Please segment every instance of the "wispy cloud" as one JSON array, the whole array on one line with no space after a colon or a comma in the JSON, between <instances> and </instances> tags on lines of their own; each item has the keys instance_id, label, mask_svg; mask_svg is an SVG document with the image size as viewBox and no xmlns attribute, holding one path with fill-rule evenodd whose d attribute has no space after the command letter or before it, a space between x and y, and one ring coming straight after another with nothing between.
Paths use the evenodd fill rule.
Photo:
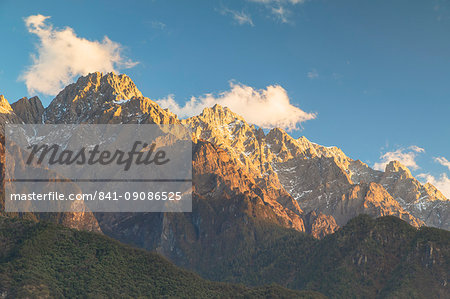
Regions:
<instances>
[{"instance_id":1,"label":"wispy cloud","mask_svg":"<svg viewBox=\"0 0 450 299\"><path fill-rule=\"evenodd\" d=\"M267 4L275 4L284 3L299 4L303 3L307 0L249 0L249 1L258 3Z\"/></svg>"},{"instance_id":2,"label":"wispy cloud","mask_svg":"<svg viewBox=\"0 0 450 299\"><path fill-rule=\"evenodd\" d=\"M247 25L254 26L251 16L243 11L239 12L239 11L232 10L227 8L223 8L220 12L224 15L229 15L235 20L237 24L242 25L249 24Z\"/></svg>"},{"instance_id":3,"label":"wispy cloud","mask_svg":"<svg viewBox=\"0 0 450 299\"><path fill-rule=\"evenodd\" d=\"M385 153L380 156L380 162L374 163L373 168L377 170L384 171L387 164L391 161L395 160L400 162L400 163L413 170L416 170L420 168L416 162L416 158L418 153L424 153L425 151L424 149L419 147L415 145L413 145L407 148L401 148L394 151Z\"/></svg>"},{"instance_id":4,"label":"wispy cloud","mask_svg":"<svg viewBox=\"0 0 450 299\"><path fill-rule=\"evenodd\" d=\"M289 15L291 14L291 9L288 7L303 3L307 0L248 0L248 1L265 5L275 17L278 20L282 23L290 23Z\"/></svg>"},{"instance_id":5,"label":"wispy cloud","mask_svg":"<svg viewBox=\"0 0 450 299\"><path fill-rule=\"evenodd\" d=\"M409 149L415 152L420 153L424 153L425 151L426 150L422 148L415 145L413 145L409 147Z\"/></svg>"},{"instance_id":6,"label":"wispy cloud","mask_svg":"<svg viewBox=\"0 0 450 299\"><path fill-rule=\"evenodd\" d=\"M319 77L319 75L316 69L312 69L311 71L307 73L307 77L310 79L315 79Z\"/></svg>"},{"instance_id":7,"label":"wispy cloud","mask_svg":"<svg viewBox=\"0 0 450 299\"><path fill-rule=\"evenodd\" d=\"M182 118L188 117L199 114L204 108L213 106L216 104L229 108L234 112L244 117L248 122L264 128L280 127L289 130L297 129L301 123L316 118L315 113L308 113L295 106L290 103L290 99L285 89L278 85L272 85L260 90L242 84L230 83L230 90L221 93L216 96L211 94L207 94L201 97L193 97L181 107L175 100L172 94L164 99L158 100L157 103L164 108L168 108Z\"/></svg>"},{"instance_id":8,"label":"wispy cloud","mask_svg":"<svg viewBox=\"0 0 450 299\"><path fill-rule=\"evenodd\" d=\"M131 68L137 64L122 55L123 47L118 43L111 41L106 35L102 41L92 41L77 36L72 28L68 27L61 29L54 28L46 21L51 17L40 15L31 15L24 20L27 28L30 33L34 34L40 39L36 46L37 54L32 54L32 64L20 75L19 80L24 81L30 94L37 92L50 95L55 95L66 85L72 82L75 77L80 75L84 75L94 71L108 72L117 71L122 68Z\"/></svg>"},{"instance_id":9,"label":"wispy cloud","mask_svg":"<svg viewBox=\"0 0 450 299\"><path fill-rule=\"evenodd\" d=\"M435 186L438 190L442 192L442 193L446 198L450 199L450 180L447 175L447 174L444 173L440 175L441 176L437 178L429 174L423 173L416 176L419 178L423 178L426 182L431 184Z\"/></svg>"},{"instance_id":10,"label":"wispy cloud","mask_svg":"<svg viewBox=\"0 0 450 299\"><path fill-rule=\"evenodd\" d=\"M449 161L444 157L435 157L434 160L443 166L447 167L450 171L450 161Z\"/></svg>"},{"instance_id":11,"label":"wispy cloud","mask_svg":"<svg viewBox=\"0 0 450 299\"><path fill-rule=\"evenodd\" d=\"M290 10L281 5L280 6L271 8L272 14L275 15L276 18L283 23L287 23L289 22L288 15L291 13Z\"/></svg>"},{"instance_id":12,"label":"wispy cloud","mask_svg":"<svg viewBox=\"0 0 450 299\"><path fill-rule=\"evenodd\" d=\"M166 24L162 22L158 21L152 21L151 24L152 28L157 29L164 30L166 28Z\"/></svg>"},{"instance_id":13,"label":"wispy cloud","mask_svg":"<svg viewBox=\"0 0 450 299\"><path fill-rule=\"evenodd\" d=\"M339 73L335 72L332 73L332 78L337 81L339 82L343 79L343 75Z\"/></svg>"}]
</instances>

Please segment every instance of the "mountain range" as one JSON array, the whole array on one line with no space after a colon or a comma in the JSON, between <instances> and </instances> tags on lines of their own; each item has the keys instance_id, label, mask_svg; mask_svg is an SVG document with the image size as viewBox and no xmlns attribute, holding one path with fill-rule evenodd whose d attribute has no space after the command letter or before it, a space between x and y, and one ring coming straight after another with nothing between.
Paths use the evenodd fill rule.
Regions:
<instances>
[{"instance_id":1,"label":"mountain range","mask_svg":"<svg viewBox=\"0 0 450 299\"><path fill-rule=\"evenodd\" d=\"M226 107L215 105L188 119L180 119L174 114L143 95L127 75L91 73L64 88L45 109L37 97L21 99L11 105L0 95L0 123L35 123L58 124L69 123L112 124L183 124L190 127L193 133L193 213L94 213L87 211L81 213L25 214L21 217L37 220L49 220L76 229L97 231L125 243L159 253L177 265L196 272L208 279L257 285L275 282L289 288L317 290L330 297L397 297L410 291L410 297L420 297L433 288L434 297L445 297L449 272L448 232L431 228L450 229L450 201L430 183L423 184L413 177L407 167L396 161L391 161L384 171L377 171L360 161L348 157L337 147L327 147L316 144L303 137L296 139L280 128L265 131L249 123ZM361 214L373 217L394 216L410 224L387 217L374 220ZM2 170L6 153L2 145ZM426 281L431 283L426 287L422 287Z\"/></svg>"}]
</instances>

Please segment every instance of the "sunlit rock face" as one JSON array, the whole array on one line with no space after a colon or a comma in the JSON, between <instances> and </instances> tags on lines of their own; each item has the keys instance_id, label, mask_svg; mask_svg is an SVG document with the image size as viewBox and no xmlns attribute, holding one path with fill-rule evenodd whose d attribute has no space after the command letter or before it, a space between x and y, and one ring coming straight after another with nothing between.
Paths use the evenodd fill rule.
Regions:
<instances>
[{"instance_id":1,"label":"sunlit rock face","mask_svg":"<svg viewBox=\"0 0 450 299\"><path fill-rule=\"evenodd\" d=\"M71 84L62 90L45 110L43 114L43 121L50 124L65 123L117 124L124 123L163 123L165 124L178 122L176 115L159 107L156 103L144 97L130 78L124 74L118 75L112 73L104 74L96 72L78 79L76 83Z\"/></svg>"},{"instance_id":2,"label":"sunlit rock face","mask_svg":"<svg viewBox=\"0 0 450 299\"><path fill-rule=\"evenodd\" d=\"M449 229L449 201L433 186L429 184L423 185L414 178L406 167L395 161L388 164L385 172L377 171L360 161L349 158L338 147L326 147L310 142L305 136L295 139L281 129L275 127L266 134L260 129L246 123L244 119L227 108L217 105L211 108L206 108L201 114L181 121L191 126L195 137L209 141L223 148L237 165L252 174L256 179L263 178L275 185L280 185L294 198L305 213L316 212L333 217L338 226L343 226L349 219L364 212L373 216L394 215L415 226L426 225ZM357 189L358 196L348 196Z\"/></svg>"}]
</instances>

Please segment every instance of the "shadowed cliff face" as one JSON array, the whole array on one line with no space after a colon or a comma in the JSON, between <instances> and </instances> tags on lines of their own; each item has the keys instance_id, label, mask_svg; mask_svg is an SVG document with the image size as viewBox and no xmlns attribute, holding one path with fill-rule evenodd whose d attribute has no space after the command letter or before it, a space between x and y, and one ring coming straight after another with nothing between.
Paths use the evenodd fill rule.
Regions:
<instances>
[{"instance_id":1,"label":"shadowed cliff face","mask_svg":"<svg viewBox=\"0 0 450 299\"><path fill-rule=\"evenodd\" d=\"M0 191L0 214L15 217L19 217L36 221L42 220L54 222L72 228L100 232L100 228L97 221L94 216L90 211L86 210L82 212L66 213L5 213L4 204L5 206L4 187L4 183L5 171L9 171L5 167L5 160L7 153L5 151L5 139L3 129L4 123L19 124L31 124L40 123L44 109L39 98L35 97L29 99L23 98L11 105L8 102L3 96L0 96L0 119L2 126L2 130L0 133L0 166L1 168L0 183L2 187ZM24 164L25 156L22 159L13 163ZM74 184L71 188L78 189Z\"/></svg>"},{"instance_id":2,"label":"shadowed cliff face","mask_svg":"<svg viewBox=\"0 0 450 299\"><path fill-rule=\"evenodd\" d=\"M0 215L14 217L19 217L36 221L44 220L64 225L64 226L77 229L101 232L99 225L93 214L85 208L83 212L63 213L8 213L5 212L5 204L4 183L5 171L11 171L12 167L5 169L5 158L9 154L5 152L4 141L4 136L0 134L0 166L1 170L0 177L1 188L0 193ZM76 193L80 192L78 187L74 184L70 184L66 185L62 185L62 188L66 188L73 191L72 192ZM13 155L16 157L22 156L22 159L13 161L16 164L24 164L26 157L23 155ZM15 190L20 193L25 190ZM35 167L41 168L36 165ZM18 148L17 151L21 151ZM43 171L47 171L45 168Z\"/></svg>"},{"instance_id":3,"label":"shadowed cliff face","mask_svg":"<svg viewBox=\"0 0 450 299\"><path fill-rule=\"evenodd\" d=\"M10 105L16 114L24 123L29 124L37 124L42 122L42 115L44 111L44 108L39 98L37 97L33 97L29 99L25 97Z\"/></svg>"},{"instance_id":4,"label":"shadowed cliff face","mask_svg":"<svg viewBox=\"0 0 450 299\"><path fill-rule=\"evenodd\" d=\"M150 249L154 249L173 260L177 264L185 267L210 273L210 266L218 259L235 253L236 246L243 246L250 238L255 242L254 237L250 233L253 229L260 222L293 229L301 232L306 231L302 217L303 213L296 203L284 190L277 189L269 185L266 189L259 188L248 174L234 166L226 152L208 142L198 141L195 145L193 151L193 207L191 213L153 213L125 214L99 213L95 214L104 233L125 242ZM293 205L292 210L285 207L278 201L289 202Z\"/></svg>"}]
</instances>

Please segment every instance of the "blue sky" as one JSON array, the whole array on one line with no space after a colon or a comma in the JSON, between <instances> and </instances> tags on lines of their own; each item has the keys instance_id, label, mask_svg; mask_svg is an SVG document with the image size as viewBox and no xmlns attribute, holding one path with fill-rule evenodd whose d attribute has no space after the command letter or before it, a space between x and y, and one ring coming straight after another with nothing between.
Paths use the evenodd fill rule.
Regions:
<instances>
[{"instance_id":1,"label":"blue sky","mask_svg":"<svg viewBox=\"0 0 450 299\"><path fill-rule=\"evenodd\" d=\"M312 141L325 145L337 145L352 158L358 158L372 166L386 153L395 153L384 157L400 156L413 159L418 168L413 170L414 174L432 174L436 180L443 174L450 176L450 168L435 160L441 156L450 161L450 1L352 1L320 0L298 1L294 0L188 1L22 1L0 0L0 33L2 40L0 66L0 91L11 103L28 94L26 83L17 79L33 63L29 55L38 53L39 38L27 30L23 18L39 14L52 17L45 21L58 31L68 26L81 38L102 41L104 36L121 45L121 55L139 64L131 68L119 70L130 76L145 96L157 100L171 95L180 106L194 96L199 98L208 93L216 95L230 90L230 80L258 90L271 85L279 85L286 91L291 104L308 113L316 113L316 118L301 123L302 129L290 132L295 137L304 135ZM36 91L46 106L53 97ZM411 146L423 148L425 152L414 150Z\"/></svg>"}]
</instances>

